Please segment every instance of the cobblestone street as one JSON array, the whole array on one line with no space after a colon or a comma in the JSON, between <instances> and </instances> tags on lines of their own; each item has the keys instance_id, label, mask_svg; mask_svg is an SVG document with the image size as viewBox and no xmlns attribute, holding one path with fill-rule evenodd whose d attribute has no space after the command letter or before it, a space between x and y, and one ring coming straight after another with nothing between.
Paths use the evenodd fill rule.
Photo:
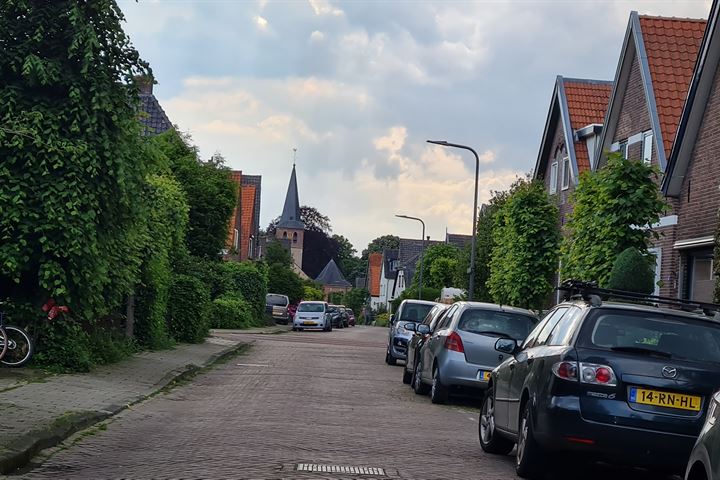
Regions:
<instances>
[{"instance_id":1,"label":"cobblestone street","mask_svg":"<svg viewBox=\"0 0 720 480\"><path fill-rule=\"evenodd\" d=\"M133 478L347 479L514 479L513 458L483 455L477 442L477 410L469 400L442 407L432 405L427 397L419 397L401 382L401 367L389 367L383 363L387 329L360 327L326 333L307 332L270 335L225 334L235 339L255 342L249 353L235 358L166 393L158 395L116 416L105 428L93 429L43 456L46 461L20 476L31 479L62 478ZM301 463L383 468L386 476L302 473L296 470ZM643 478L636 472L581 472L584 478ZM562 477L579 478L574 472Z\"/></svg>"}]
</instances>

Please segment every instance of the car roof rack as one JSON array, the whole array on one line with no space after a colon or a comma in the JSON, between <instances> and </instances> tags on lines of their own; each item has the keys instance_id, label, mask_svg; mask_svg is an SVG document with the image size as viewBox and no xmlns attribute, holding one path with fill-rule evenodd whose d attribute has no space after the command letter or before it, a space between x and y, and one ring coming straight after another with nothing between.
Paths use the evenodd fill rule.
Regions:
<instances>
[{"instance_id":1,"label":"car roof rack","mask_svg":"<svg viewBox=\"0 0 720 480\"><path fill-rule=\"evenodd\" d=\"M596 281L583 281L570 279L563 282L556 290L566 292L565 299L582 299L589 302L594 306L598 306L602 304L602 298L612 297L614 299L639 301L650 304L671 306L686 311L697 313L703 313L708 316L720 320L720 305L716 304L676 298L659 296L612 289L600 288Z\"/></svg>"}]
</instances>

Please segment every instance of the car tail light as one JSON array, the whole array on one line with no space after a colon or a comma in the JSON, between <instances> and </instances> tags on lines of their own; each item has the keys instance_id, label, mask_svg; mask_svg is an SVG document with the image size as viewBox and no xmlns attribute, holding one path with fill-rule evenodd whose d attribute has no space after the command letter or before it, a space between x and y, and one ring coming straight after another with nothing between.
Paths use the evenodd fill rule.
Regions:
<instances>
[{"instance_id":1,"label":"car tail light","mask_svg":"<svg viewBox=\"0 0 720 480\"><path fill-rule=\"evenodd\" d=\"M571 362L565 361L554 364L552 369L553 373L558 377L565 380L578 381L578 367L576 362Z\"/></svg>"},{"instance_id":2,"label":"car tail light","mask_svg":"<svg viewBox=\"0 0 720 480\"><path fill-rule=\"evenodd\" d=\"M617 378L612 368L608 366L596 364L584 363L580 363L580 378L583 383L607 386L617 386Z\"/></svg>"},{"instance_id":3,"label":"car tail light","mask_svg":"<svg viewBox=\"0 0 720 480\"><path fill-rule=\"evenodd\" d=\"M449 350L464 353L464 348L462 340L460 336L457 332L453 332L447 336L445 340L444 347Z\"/></svg>"}]
</instances>

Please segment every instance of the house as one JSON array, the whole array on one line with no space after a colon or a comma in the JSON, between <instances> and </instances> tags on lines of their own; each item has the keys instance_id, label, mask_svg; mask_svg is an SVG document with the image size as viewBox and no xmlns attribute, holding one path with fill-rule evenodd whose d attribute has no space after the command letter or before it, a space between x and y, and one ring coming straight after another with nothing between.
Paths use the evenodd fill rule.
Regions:
<instances>
[{"instance_id":1,"label":"house","mask_svg":"<svg viewBox=\"0 0 720 480\"><path fill-rule=\"evenodd\" d=\"M380 287L382 271L383 254L379 252L375 252L368 255L368 266L367 281L370 298L370 308L376 312L383 305L380 301Z\"/></svg>"},{"instance_id":2,"label":"house","mask_svg":"<svg viewBox=\"0 0 720 480\"><path fill-rule=\"evenodd\" d=\"M606 151L620 151L625 157L657 166L661 172L665 172L687 94L706 25L706 20L642 16L632 11L629 21L616 73L612 92L595 158L595 168L601 168L607 158ZM678 220L676 199L669 197L670 208L654 228L661 236L651 250L656 256L656 279L662 284L655 292L667 296L675 294L679 287L678 267L670 259L675 258L674 249Z\"/></svg>"},{"instance_id":3,"label":"house","mask_svg":"<svg viewBox=\"0 0 720 480\"><path fill-rule=\"evenodd\" d=\"M395 293L395 284L398 272L398 249L385 249L382 253L383 259L381 267L379 301L380 303L385 305L386 309L390 312L391 308L390 302L396 298Z\"/></svg>"},{"instance_id":4,"label":"house","mask_svg":"<svg viewBox=\"0 0 720 480\"><path fill-rule=\"evenodd\" d=\"M259 237L259 190L262 178L258 176L244 176L242 171L230 171L230 177L236 187L238 193L236 203L228 223L228 233L223 258L227 260L240 261L257 258ZM247 181L246 177L251 177Z\"/></svg>"},{"instance_id":5,"label":"house","mask_svg":"<svg viewBox=\"0 0 720 480\"><path fill-rule=\"evenodd\" d=\"M322 285L325 301L328 301L329 295L332 293L339 292L346 293L353 285L345 279L339 268L332 258L318 276L315 281Z\"/></svg>"},{"instance_id":6,"label":"house","mask_svg":"<svg viewBox=\"0 0 720 480\"><path fill-rule=\"evenodd\" d=\"M401 238L399 241L397 269L398 269L394 287L393 299L399 297L405 289L411 286L417 269L417 264L420 258L421 252L432 245L441 244L445 242L429 240L429 236L428 239L424 241L420 239L405 239Z\"/></svg>"},{"instance_id":7,"label":"house","mask_svg":"<svg viewBox=\"0 0 720 480\"><path fill-rule=\"evenodd\" d=\"M561 225L564 225L572 211L572 206L569 199L577 184L581 173L589 171L593 162L598 138L602 130L602 126L612 88L612 82L586 79L568 78L557 76L534 170L533 178L543 181L548 192L553 196L559 208Z\"/></svg>"},{"instance_id":8,"label":"house","mask_svg":"<svg viewBox=\"0 0 720 480\"><path fill-rule=\"evenodd\" d=\"M153 86L155 82L153 76L142 76L135 79L139 89L139 97L141 104L140 106L143 113L140 117L140 122L143 126L142 134L146 136L158 135L174 127L153 93Z\"/></svg>"},{"instance_id":9,"label":"house","mask_svg":"<svg viewBox=\"0 0 720 480\"><path fill-rule=\"evenodd\" d=\"M715 289L714 252L720 202L720 163L717 156L720 151L720 76L717 71L720 66L720 33L718 29L719 4L716 0L713 5L689 86L686 101L682 110L671 150L667 160L666 174L663 179L662 192L672 201L677 220L673 242L663 253L663 272L671 272L673 276L671 293L679 298L708 302L713 302Z\"/></svg>"},{"instance_id":10,"label":"house","mask_svg":"<svg viewBox=\"0 0 720 480\"><path fill-rule=\"evenodd\" d=\"M464 248L472 243L472 235L458 234L454 234L446 232L446 236L445 243L455 246L460 249Z\"/></svg>"}]
</instances>

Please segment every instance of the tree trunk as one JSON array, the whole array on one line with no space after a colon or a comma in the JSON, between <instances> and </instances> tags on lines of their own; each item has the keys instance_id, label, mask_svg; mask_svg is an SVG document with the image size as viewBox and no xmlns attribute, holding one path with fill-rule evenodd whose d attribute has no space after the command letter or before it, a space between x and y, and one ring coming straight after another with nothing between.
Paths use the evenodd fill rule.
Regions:
<instances>
[{"instance_id":1,"label":"tree trunk","mask_svg":"<svg viewBox=\"0 0 720 480\"><path fill-rule=\"evenodd\" d=\"M133 337L134 333L134 315L135 299L134 295L130 295L127 300L126 313L126 318L125 333L127 337Z\"/></svg>"}]
</instances>

